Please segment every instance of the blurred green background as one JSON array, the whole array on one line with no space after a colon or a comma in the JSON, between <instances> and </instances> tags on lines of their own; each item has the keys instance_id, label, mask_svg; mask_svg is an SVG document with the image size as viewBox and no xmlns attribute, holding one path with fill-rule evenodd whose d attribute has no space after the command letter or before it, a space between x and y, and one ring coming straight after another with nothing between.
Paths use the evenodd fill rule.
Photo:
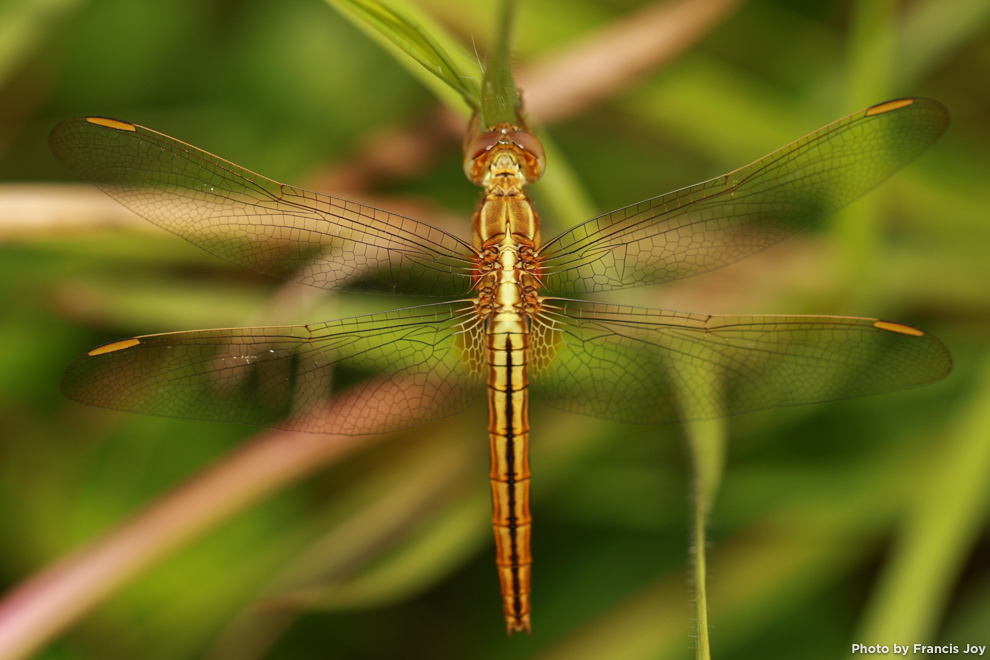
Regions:
<instances>
[{"instance_id":1,"label":"blurred green background","mask_svg":"<svg viewBox=\"0 0 990 660\"><path fill-rule=\"evenodd\" d=\"M561 152L548 166L573 175L572 205L602 212L729 171L854 110L897 96L922 95L942 100L953 116L949 132L925 156L866 198L821 226L739 264L673 285L620 292L608 300L697 312L850 314L887 318L923 327L947 343L957 364L951 377L929 387L864 399L752 414L730 420L726 470L709 528L709 593L713 658L846 658L853 643L990 644L990 190L990 2L753 0L742 4L682 54L544 130ZM402 305L400 299L335 297L276 282L222 262L151 226L61 210L55 217L15 200L57 201L49 188L23 185L73 181L47 150L47 132L65 117L95 114L141 123L279 180L359 199L436 224L465 237L478 192L463 178L457 132L442 128L442 107L395 60L321 0L91 0L8 0L0 9L0 579L6 589L67 552L110 530L259 431L243 426L159 419L86 408L61 397L58 377L75 356L104 341L138 334L208 327L316 320ZM42 658L693 658L690 573L690 469L682 430L622 425L568 415L533 404L534 634L505 638L489 522L485 412L481 401L470 413L389 437L244 511L147 573L48 646ZM520 70L573 47L647 6L636 0L529 0L521 5L516 48ZM425 0L416 4L461 40L468 60L490 40L495 4ZM534 191L545 210L545 237L586 218L566 216L553 191ZM410 136L422 140L426 154L406 149ZM87 195L84 185L57 191Z\"/></svg>"}]
</instances>

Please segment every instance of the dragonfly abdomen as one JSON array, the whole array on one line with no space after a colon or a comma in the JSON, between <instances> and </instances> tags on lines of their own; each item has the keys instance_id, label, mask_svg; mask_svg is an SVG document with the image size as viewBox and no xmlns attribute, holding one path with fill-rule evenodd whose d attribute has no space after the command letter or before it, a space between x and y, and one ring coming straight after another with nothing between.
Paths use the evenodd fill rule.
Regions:
<instances>
[{"instance_id":1,"label":"dragonfly abdomen","mask_svg":"<svg viewBox=\"0 0 990 660\"><path fill-rule=\"evenodd\" d=\"M530 476L528 456L528 390L527 365L529 350L529 336L524 319L517 313L514 320L511 313L498 313L490 320L487 344L489 370L488 391L490 417L489 430L491 449L491 482L493 502L493 525L496 543L497 560L508 632L530 630L530 541L531 519L529 503L530 491Z\"/></svg>"}]
</instances>

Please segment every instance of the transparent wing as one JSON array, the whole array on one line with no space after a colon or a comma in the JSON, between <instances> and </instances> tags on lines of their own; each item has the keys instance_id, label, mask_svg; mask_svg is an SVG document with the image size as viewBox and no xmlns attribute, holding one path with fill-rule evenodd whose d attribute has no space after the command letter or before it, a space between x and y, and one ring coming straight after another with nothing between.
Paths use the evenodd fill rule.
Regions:
<instances>
[{"instance_id":1,"label":"transparent wing","mask_svg":"<svg viewBox=\"0 0 990 660\"><path fill-rule=\"evenodd\" d=\"M872 189L931 145L948 125L948 113L942 105L930 99L914 98L887 102L848 116L802 138L753 163L720 177L623 208L582 223L545 244L540 252L543 283L548 291L565 294L594 292L668 281L704 272L732 263L789 237Z\"/></svg>"},{"instance_id":2,"label":"transparent wing","mask_svg":"<svg viewBox=\"0 0 990 660\"><path fill-rule=\"evenodd\" d=\"M379 292L461 296L471 289L473 248L458 238L423 223L363 205L275 182L189 145L149 129L119 121L93 117L68 120L56 126L49 138L51 149L68 168L147 220L222 258L269 275L329 289L350 285Z\"/></svg>"},{"instance_id":3,"label":"transparent wing","mask_svg":"<svg viewBox=\"0 0 990 660\"><path fill-rule=\"evenodd\" d=\"M77 359L63 375L62 390L71 399L95 406L170 417L239 422L289 430L354 435L382 432L457 413L481 398L484 390L484 360L482 322L468 303L421 306L323 323L295 326L207 330L143 336L102 345ZM346 412L328 418L326 410L344 397L350 405L333 407Z\"/></svg>"},{"instance_id":4,"label":"transparent wing","mask_svg":"<svg viewBox=\"0 0 990 660\"><path fill-rule=\"evenodd\" d=\"M771 407L812 403L885 392L929 383L949 373L952 359L943 344L933 336L900 324L864 318L797 316L709 316L550 298L533 321L533 389L551 405L569 411L633 423L647 423L712 418Z\"/></svg>"}]
</instances>

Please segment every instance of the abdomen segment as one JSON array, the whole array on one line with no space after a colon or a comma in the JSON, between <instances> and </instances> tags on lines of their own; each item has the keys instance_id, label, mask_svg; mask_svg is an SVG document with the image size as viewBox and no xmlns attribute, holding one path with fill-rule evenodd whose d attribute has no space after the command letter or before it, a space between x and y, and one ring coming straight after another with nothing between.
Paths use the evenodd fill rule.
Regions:
<instances>
[{"instance_id":1,"label":"abdomen segment","mask_svg":"<svg viewBox=\"0 0 990 660\"><path fill-rule=\"evenodd\" d=\"M488 393L490 417L489 430L491 449L491 482L493 502L493 525L496 543L497 561L508 633L530 629L530 567L532 562L530 550L531 517L529 504L530 490L530 475L528 457L528 384L527 380L528 334L517 332L488 333L488 360L489 366Z\"/></svg>"}]
</instances>

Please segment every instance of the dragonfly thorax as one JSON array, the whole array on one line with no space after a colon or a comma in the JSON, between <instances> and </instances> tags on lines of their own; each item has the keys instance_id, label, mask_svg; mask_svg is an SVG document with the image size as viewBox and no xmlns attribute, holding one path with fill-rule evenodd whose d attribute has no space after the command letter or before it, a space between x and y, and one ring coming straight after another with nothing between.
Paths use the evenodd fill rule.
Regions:
<instances>
[{"instance_id":1,"label":"dragonfly thorax","mask_svg":"<svg viewBox=\"0 0 990 660\"><path fill-rule=\"evenodd\" d=\"M535 250L540 244L539 219L529 200L523 195L509 197L486 196L482 201L474 217L473 223L475 248L482 249L501 246L510 236L513 244L526 245Z\"/></svg>"},{"instance_id":2,"label":"dragonfly thorax","mask_svg":"<svg viewBox=\"0 0 990 660\"><path fill-rule=\"evenodd\" d=\"M489 317L496 321L512 325L514 332L522 332L523 316L535 314L538 310L541 302L539 295L539 281L533 270L532 250L526 249L515 241L508 235L497 249L497 255L489 270L480 281L477 288L476 310L480 316Z\"/></svg>"}]
</instances>

